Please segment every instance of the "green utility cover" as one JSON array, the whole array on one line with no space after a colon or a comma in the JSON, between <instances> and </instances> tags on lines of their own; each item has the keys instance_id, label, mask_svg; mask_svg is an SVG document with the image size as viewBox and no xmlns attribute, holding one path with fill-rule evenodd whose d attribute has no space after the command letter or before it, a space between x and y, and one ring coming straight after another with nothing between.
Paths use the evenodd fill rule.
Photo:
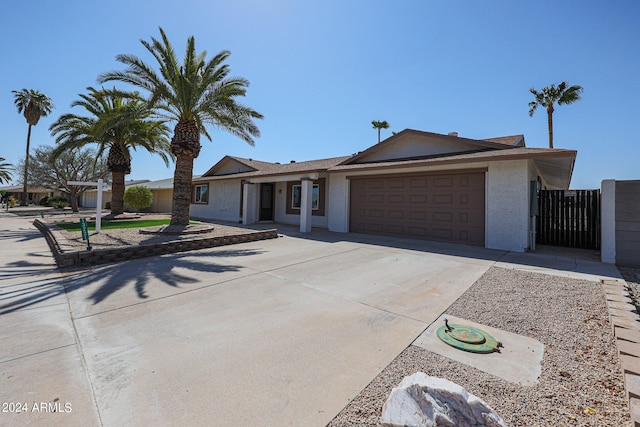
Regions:
<instances>
[{"instance_id":1,"label":"green utility cover","mask_svg":"<svg viewBox=\"0 0 640 427\"><path fill-rule=\"evenodd\" d=\"M454 324L448 325L447 323L437 330L437 334L440 339L447 344L462 350L475 353L485 353L500 352L499 348L503 345L486 332L474 327L463 325Z\"/></svg>"}]
</instances>

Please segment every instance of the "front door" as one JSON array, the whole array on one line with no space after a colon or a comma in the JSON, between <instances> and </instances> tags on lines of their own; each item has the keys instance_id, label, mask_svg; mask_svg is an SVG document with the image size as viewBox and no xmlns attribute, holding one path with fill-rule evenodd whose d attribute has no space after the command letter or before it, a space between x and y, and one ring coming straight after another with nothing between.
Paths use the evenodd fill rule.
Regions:
<instances>
[{"instance_id":1,"label":"front door","mask_svg":"<svg viewBox=\"0 0 640 427\"><path fill-rule=\"evenodd\" d=\"M259 221L270 221L274 220L274 183L262 183L260 190L260 210Z\"/></svg>"}]
</instances>

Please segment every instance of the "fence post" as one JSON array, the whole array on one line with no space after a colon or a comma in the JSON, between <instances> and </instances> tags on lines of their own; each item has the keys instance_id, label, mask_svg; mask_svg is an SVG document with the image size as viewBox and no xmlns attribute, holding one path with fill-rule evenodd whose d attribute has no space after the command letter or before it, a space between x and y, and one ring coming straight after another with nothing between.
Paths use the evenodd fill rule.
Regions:
<instances>
[{"instance_id":1,"label":"fence post","mask_svg":"<svg viewBox=\"0 0 640 427\"><path fill-rule=\"evenodd\" d=\"M615 224L615 180L603 180L601 184L601 261L607 263L615 263L616 259L616 247Z\"/></svg>"}]
</instances>

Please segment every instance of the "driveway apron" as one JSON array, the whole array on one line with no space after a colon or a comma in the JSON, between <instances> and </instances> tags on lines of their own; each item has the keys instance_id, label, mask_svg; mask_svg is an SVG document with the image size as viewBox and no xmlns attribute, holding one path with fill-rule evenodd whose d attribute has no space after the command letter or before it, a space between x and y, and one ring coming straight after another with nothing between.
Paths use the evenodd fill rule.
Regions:
<instances>
[{"instance_id":1,"label":"driveway apron","mask_svg":"<svg viewBox=\"0 0 640 427\"><path fill-rule=\"evenodd\" d=\"M85 425L289 425L324 426L459 296L471 286L503 253L478 249L479 256L471 256L468 247L459 255L454 244L445 250L425 251L420 244L400 249L390 241L351 241L327 232L322 240L296 236L132 261L66 273L56 272L45 242L26 220L2 218L4 272L2 282L2 338L10 344L1 351L3 401L24 399L37 392L37 400L71 402L74 410L66 414L39 414L37 420L68 422L70 416L83 418ZM32 295L28 304L18 296L14 289Z\"/></svg>"}]
</instances>

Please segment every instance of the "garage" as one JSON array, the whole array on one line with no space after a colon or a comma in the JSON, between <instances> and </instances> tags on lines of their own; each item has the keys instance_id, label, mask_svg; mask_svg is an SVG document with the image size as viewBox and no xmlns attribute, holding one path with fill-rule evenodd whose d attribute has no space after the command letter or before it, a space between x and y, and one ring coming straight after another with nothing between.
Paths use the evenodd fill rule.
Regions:
<instances>
[{"instance_id":1,"label":"garage","mask_svg":"<svg viewBox=\"0 0 640 427\"><path fill-rule=\"evenodd\" d=\"M391 235L485 246L485 170L474 171L350 177L350 232Z\"/></svg>"}]
</instances>

